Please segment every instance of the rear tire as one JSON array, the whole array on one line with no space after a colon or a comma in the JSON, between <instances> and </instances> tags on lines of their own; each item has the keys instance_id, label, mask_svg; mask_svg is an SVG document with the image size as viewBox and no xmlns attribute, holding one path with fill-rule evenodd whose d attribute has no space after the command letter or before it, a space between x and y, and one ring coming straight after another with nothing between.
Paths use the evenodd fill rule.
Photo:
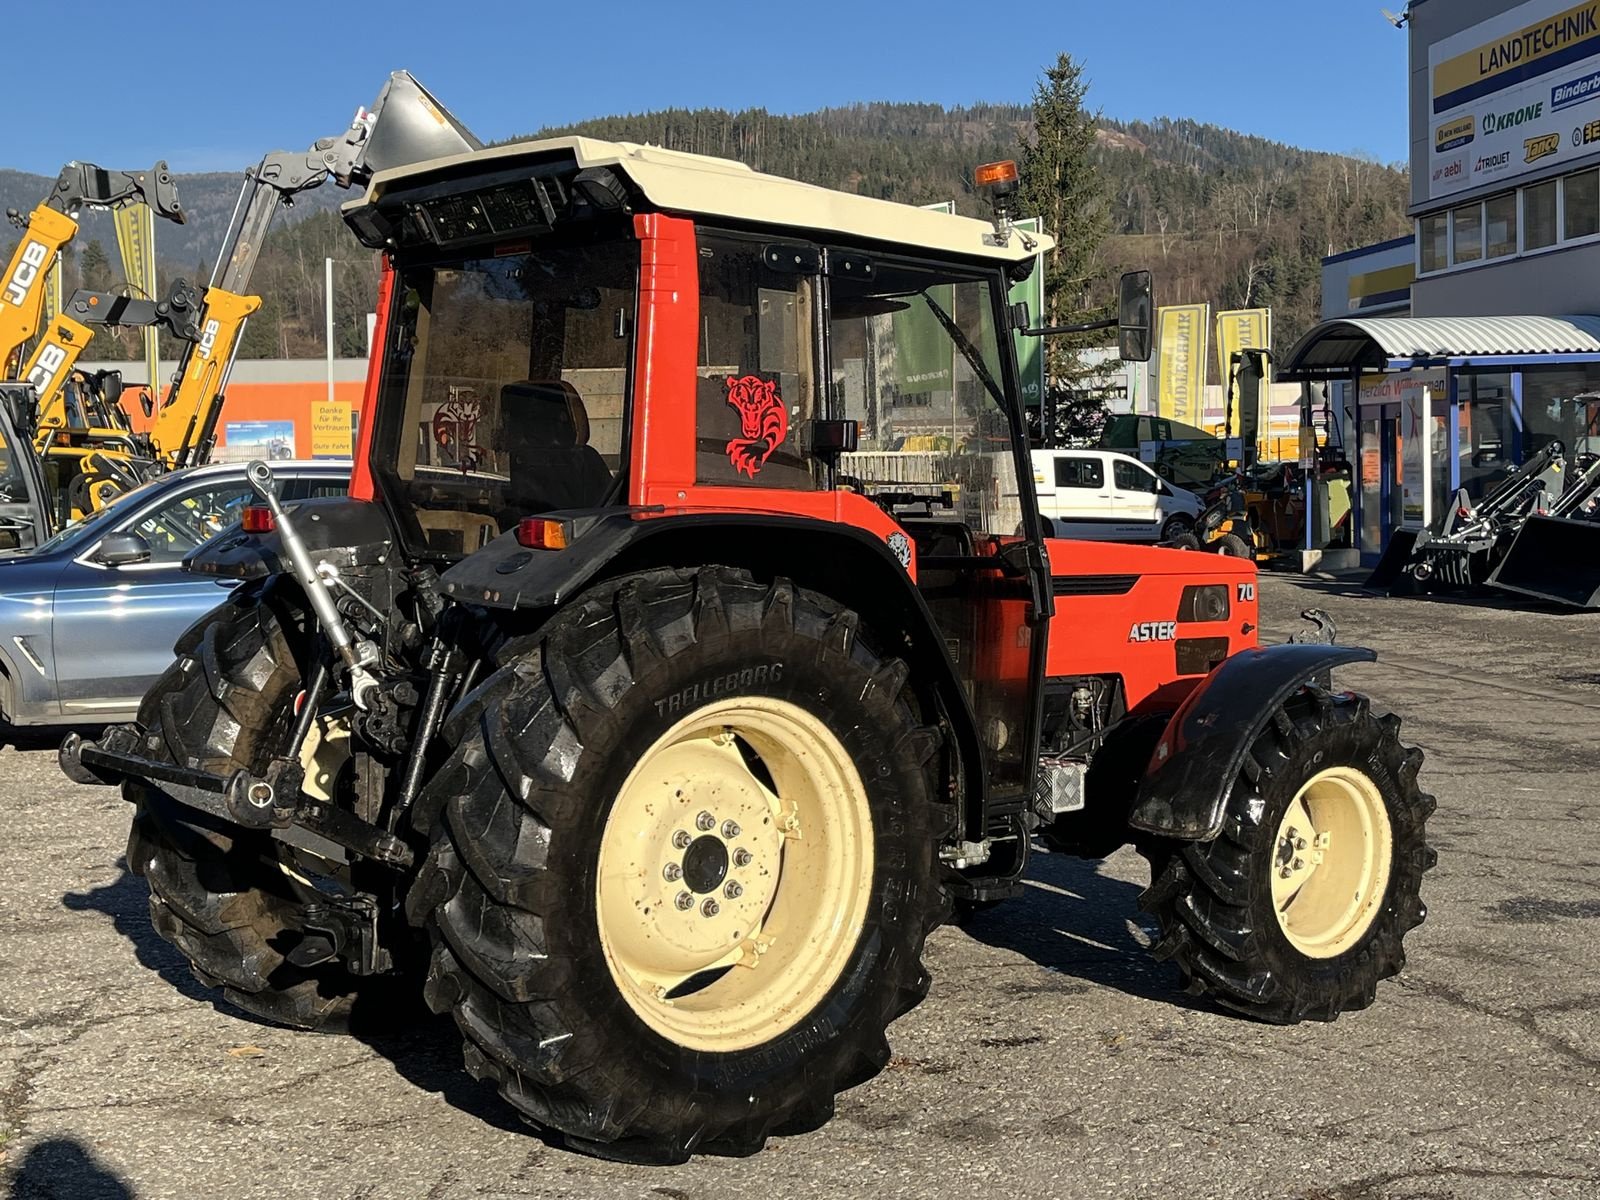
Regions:
<instances>
[{"instance_id":1,"label":"rear tire","mask_svg":"<svg viewBox=\"0 0 1600 1200\"><path fill-rule=\"evenodd\" d=\"M1402 938L1427 916L1419 894L1422 876L1437 860L1425 837L1425 824L1436 803L1417 786L1422 753L1399 742L1399 717L1373 717L1365 697L1307 689L1288 702L1258 735L1231 790L1220 835L1208 843L1160 842L1140 847L1152 866L1152 884L1140 901L1162 927L1153 953L1178 963L1190 994L1207 994L1224 1007L1271 1023L1329 1020L1372 1003L1378 983L1403 969Z\"/></svg>"},{"instance_id":2,"label":"rear tire","mask_svg":"<svg viewBox=\"0 0 1600 1200\"><path fill-rule=\"evenodd\" d=\"M302 969L286 958L302 940L303 913L317 893L280 866L279 843L266 834L218 822L176 803L152 783L128 782L124 793L136 806L126 854L130 870L148 880L153 928L187 957L195 977L237 1007L267 1021L305 1029L338 1030L365 1023L371 1005L375 1023L389 1023L395 1008L377 998L394 983L385 977L357 978L338 960ZM177 658L145 697L139 715L150 755L224 775L240 767L260 771L287 736L302 678L294 647L305 645L299 614L263 589L249 588L196 623L177 643Z\"/></svg>"},{"instance_id":3,"label":"rear tire","mask_svg":"<svg viewBox=\"0 0 1600 1200\"><path fill-rule=\"evenodd\" d=\"M418 800L418 823L433 826L434 843L407 903L412 919L429 927L435 948L425 996L435 1011L452 1011L465 1037L466 1064L528 1119L587 1152L635 1161L680 1162L694 1152L753 1154L771 1133L813 1130L832 1116L835 1093L874 1076L889 1059L885 1028L927 993L922 943L949 911L938 881L937 847L954 814L932 782L937 736L917 718L904 664L871 650L854 615L821 596L720 568L632 575L575 602L459 706L444 728L453 752ZM767 805L800 821L798 843L766 823ZM811 739L804 763L785 749L792 731ZM847 797L828 810L819 778ZM719 966L731 953L754 965Z\"/></svg>"}]
</instances>

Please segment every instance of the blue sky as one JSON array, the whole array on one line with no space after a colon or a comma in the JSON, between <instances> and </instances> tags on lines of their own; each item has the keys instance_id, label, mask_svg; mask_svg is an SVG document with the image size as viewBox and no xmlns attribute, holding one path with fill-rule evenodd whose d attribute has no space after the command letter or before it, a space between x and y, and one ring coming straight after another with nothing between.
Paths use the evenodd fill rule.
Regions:
<instances>
[{"instance_id":1,"label":"blue sky","mask_svg":"<svg viewBox=\"0 0 1600 1200\"><path fill-rule=\"evenodd\" d=\"M483 138L501 138L552 123L666 106L762 107L788 113L864 100L974 101L1027 99L1043 66L1064 49L1086 63L1093 82L1091 102L1116 119L1184 116L1315 149L1362 152L1392 162L1406 156L1405 36L1382 19L1379 0L1264 0L1228 5L1160 0L1046 0L1033 4L806 0L771 3L499 0L255 5L221 0L169 10L137 3L86 0L73 9L70 36L63 44L59 5L16 4L5 20L7 46L60 47L60 53L12 54L7 70L11 117L0 143L0 165L52 174L70 157L128 170L166 157L175 170L239 170L272 148L297 149L343 128L356 107L371 102L391 68L407 67Z\"/></svg>"}]
</instances>

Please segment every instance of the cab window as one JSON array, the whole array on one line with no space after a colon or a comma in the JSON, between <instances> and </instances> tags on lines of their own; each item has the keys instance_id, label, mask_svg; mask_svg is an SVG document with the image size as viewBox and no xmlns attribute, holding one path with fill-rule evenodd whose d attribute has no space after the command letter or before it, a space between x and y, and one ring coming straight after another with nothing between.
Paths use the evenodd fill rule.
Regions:
<instances>
[{"instance_id":1,"label":"cab window","mask_svg":"<svg viewBox=\"0 0 1600 1200\"><path fill-rule=\"evenodd\" d=\"M1055 480L1057 488L1101 488L1104 484L1103 462L1096 458L1060 456L1055 459Z\"/></svg>"},{"instance_id":2,"label":"cab window","mask_svg":"<svg viewBox=\"0 0 1600 1200\"><path fill-rule=\"evenodd\" d=\"M711 233L699 239L700 335L696 371L696 478L702 484L760 486L809 491L818 486L818 476L802 448L804 428L815 415L818 386L815 365L815 281L812 277L777 271L767 264L761 242Z\"/></svg>"}]
</instances>

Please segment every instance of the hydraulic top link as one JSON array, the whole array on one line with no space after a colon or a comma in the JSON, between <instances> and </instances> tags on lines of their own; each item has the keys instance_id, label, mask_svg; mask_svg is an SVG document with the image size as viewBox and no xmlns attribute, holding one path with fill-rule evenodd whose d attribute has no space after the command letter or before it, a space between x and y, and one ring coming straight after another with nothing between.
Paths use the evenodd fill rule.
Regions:
<instances>
[{"instance_id":1,"label":"hydraulic top link","mask_svg":"<svg viewBox=\"0 0 1600 1200\"><path fill-rule=\"evenodd\" d=\"M330 595L333 577L331 566L320 571L280 501L273 472L265 462L254 460L247 467L247 477L251 486L272 512L281 542L288 554L292 572L306 594L325 635L349 672L351 697L358 708L366 710L378 682L367 668L378 660L377 648L368 640L354 638Z\"/></svg>"}]
</instances>

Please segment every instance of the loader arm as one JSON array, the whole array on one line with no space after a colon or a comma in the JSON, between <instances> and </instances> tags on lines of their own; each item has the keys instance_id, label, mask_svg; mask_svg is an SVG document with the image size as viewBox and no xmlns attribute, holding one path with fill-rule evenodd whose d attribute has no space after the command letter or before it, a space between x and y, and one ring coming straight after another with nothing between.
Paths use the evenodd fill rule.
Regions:
<instances>
[{"instance_id":1,"label":"loader arm","mask_svg":"<svg viewBox=\"0 0 1600 1200\"><path fill-rule=\"evenodd\" d=\"M248 172L210 282L200 318L200 336L184 346L169 394L151 436L159 455L171 466L199 465L207 461L224 400L225 389L245 323L262 302L249 294L253 273L272 221L280 208L292 206L296 196L332 180L342 188L362 184L377 170L481 148L483 144L405 71L393 72L371 109L359 108L349 127L339 135L320 139L304 152L273 151Z\"/></svg>"},{"instance_id":2,"label":"loader arm","mask_svg":"<svg viewBox=\"0 0 1600 1200\"><path fill-rule=\"evenodd\" d=\"M43 316L48 271L63 247L71 241L78 229L76 214L84 208L114 209L140 202L148 203L158 215L181 224L186 220L172 176L163 160L148 171L134 172L112 171L88 163L66 163L49 195L25 218L12 209L6 215L25 232L0 279L0 363L5 378L12 378L11 370L23 346L39 331Z\"/></svg>"}]
</instances>

